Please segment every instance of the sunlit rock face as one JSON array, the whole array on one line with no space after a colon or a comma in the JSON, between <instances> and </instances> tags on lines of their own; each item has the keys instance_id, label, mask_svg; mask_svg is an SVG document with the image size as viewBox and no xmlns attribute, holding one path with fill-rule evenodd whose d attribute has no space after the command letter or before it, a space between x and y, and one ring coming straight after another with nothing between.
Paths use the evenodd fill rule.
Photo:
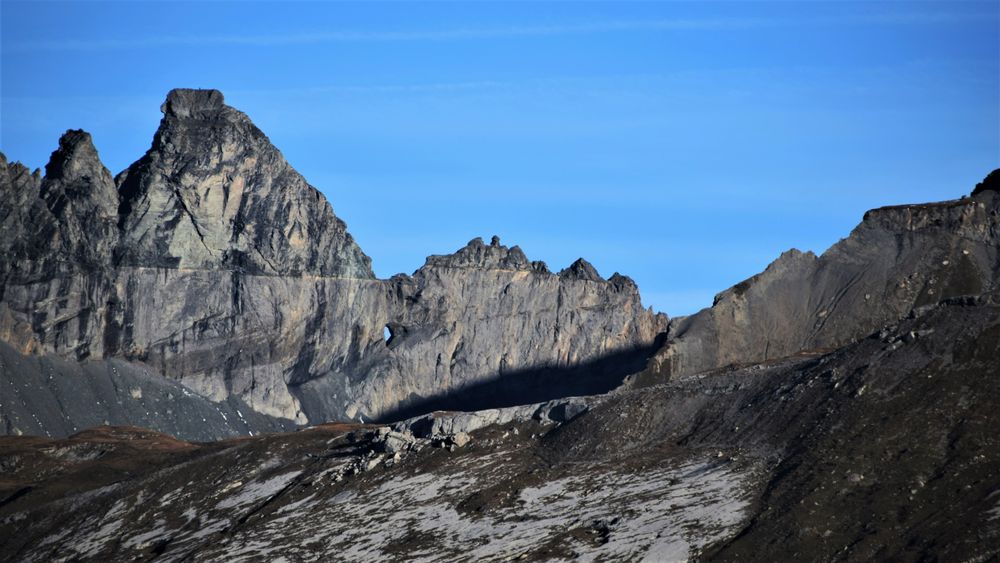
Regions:
<instances>
[{"instance_id":1,"label":"sunlit rock face","mask_svg":"<svg viewBox=\"0 0 1000 563\"><path fill-rule=\"evenodd\" d=\"M980 295L997 289L1000 278L1000 195L997 190L1000 171L994 171L974 189L972 196L945 202L886 207L869 211L852 233L819 256L793 249L783 254L764 271L717 295L713 307L671 323L667 340L651 361L643 378L652 381L738 364L754 363L811 350L836 348L860 338L921 308L949 298Z\"/></svg>"},{"instance_id":2,"label":"sunlit rock face","mask_svg":"<svg viewBox=\"0 0 1000 563\"><path fill-rule=\"evenodd\" d=\"M120 263L124 265L153 266L187 269L238 269L243 272L276 275L317 275L333 277L372 279L369 257L364 255L322 194L293 169L263 133L244 114L224 104L222 93L212 90L172 90L161 108L164 115L150 151L116 178L121 196L122 245Z\"/></svg>"},{"instance_id":3,"label":"sunlit rock face","mask_svg":"<svg viewBox=\"0 0 1000 563\"><path fill-rule=\"evenodd\" d=\"M625 375L642 368L658 334L666 328L666 317L642 308L639 292L632 280L616 274L609 282L552 274L543 263L528 261L518 247L506 247L495 237L489 245L477 238L452 255L433 256L411 277L399 275L384 283L388 302L383 319L394 335L386 345L382 338L354 364L337 366L337 370L355 370L341 374L334 372L301 385L296 395L311 409L328 408L316 402L340 381L352 380L361 373L344 406L349 417L397 418L439 408L464 409L514 405L565 396L605 392L619 385ZM334 412L321 411L320 420L334 417ZM609 357L608 366L593 364Z\"/></svg>"},{"instance_id":4,"label":"sunlit rock face","mask_svg":"<svg viewBox=\"0 0 1000 563\"><path fill-rule=\"evenodd\" d=\"M17 351L83 361L117 357L140 364L215 402L237 398L259 413L300 423L399 416L448 398L460 388L506 404L614 388L629 371L638 371L667 318L643 309L635 283L620 274L605 282L589 265L576 264L558 275L495 239L488 245L477 239L453 255L433 256L415 275L376 280L369 262L324 197L298 174L246 115L224 104L222 93L212 90L173 90L161 108L164 115L148 153L112 180L87 132L67 131L42 176L17 163L0 162L0 229L3 245L0 338ZM618 352L631 360L587 378L566 369ZM387 344L382 332L389 327L396 336ZM489 385L502 387L499 397Z\"/></svg>"}]
</instances>

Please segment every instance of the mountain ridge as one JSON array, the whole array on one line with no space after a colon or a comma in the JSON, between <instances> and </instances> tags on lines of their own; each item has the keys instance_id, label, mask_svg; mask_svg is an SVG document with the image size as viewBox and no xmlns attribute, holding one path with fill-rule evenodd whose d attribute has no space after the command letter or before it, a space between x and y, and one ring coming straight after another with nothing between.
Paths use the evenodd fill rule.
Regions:
<instances>
[{"instance_id":1,"label":"mountain ridge","mask_svg":"<svg viewBox=\"0 0 1000 563\"><path fill-rule=\"evenodd\" d=\"M0 210L8 242L30 240L3 260L3 287L0 302L0 337L19 351L69 357L81 361L119 358L148 367L215 402L237 397L262 414L304 423L365 418L369 420L440 393L493 378L497 373L582 362L602 355L651 345L667 320L642 307L637 288L620 277L614 283L584 287L579 280L558 278L541 262L530 262L520 249L478 239L449 255L431 256L413 275L377 280L369 262L323 195L303 179L245 114L226 105L219 91L174 89L161 107L163 116L148 152L116 177L113 186L88 134L70 130L60 146L79 147L86 174L72 180L92 188L104 210L97 216L117 216L117 230L92 240L75 227L76 216L53 215L38 194L40 186L61 183L63 152L52 153L50 178L27 174L22 165L6 165L0 193L7 202ZM85 258L58 253L60 236L69 237ZM596 389L611 388L628 374L611 373ZM397 330L392 346L387 346L381 333L387 327ZM572 380L550 381L552 395ZM536 336L518 340L524 330Z\"/></svg>"},{"instance_id":2,"label":"mountain ridge","mask_svg":"<svg viewBox=\"0 0 1000 563\"><path fill-rule=\"evenodd\" d=\"M430 256L413 274L379 280L327 201L291 169L262 133L215 91L173 90L151 149L113 183L86 132L65 133L45 175L0 157L0 431L0 535L0 557L15 560L357 559L556 560L593 559L714 560L991 560L1000 556L1000 384L1000 170L993 171L963 199L874 209L844 238L822 254L787 250L758 274L718 293L711 307L674 320L643 307L635 281L616 272L606 280L582 258L556 274L517 247L477 238L450 254Z\"/></svg>"}]
</instances>

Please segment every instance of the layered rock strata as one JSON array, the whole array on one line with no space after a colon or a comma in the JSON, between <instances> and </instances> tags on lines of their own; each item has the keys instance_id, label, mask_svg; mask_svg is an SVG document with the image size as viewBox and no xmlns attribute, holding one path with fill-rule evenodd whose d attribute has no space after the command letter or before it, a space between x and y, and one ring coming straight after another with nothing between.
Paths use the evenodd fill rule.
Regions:
<instances>
[{"instance_id":1,"label":"layered rock strata","mask_svg":"<svg viewBox=\"0 0 1000 563\"><path fill-rule=\"evenodd\" d=\"M604 281L588 264L553 275L541 262L530 262L519 249L477 239L453 255L433 256L414 275L375 280L369 262L324 197L298 174L246 115L225 105L219 91L173 90L161 108L164 115L149 152L114 179L101 162L88 133L67 131L43 175L0 160L0 243L5 256L0 262L0 339L24 354L45 354L81 361L119 358L140 364L217 402L237 398L259 413L300 423L385 417L419 407L426 399L538 369L558 370L612 353L645 353L665 328L666 318L642 308L636 286L622 275ZM579 387L575 372L549 378L529 396L543 401ZM611 370L582 388L602 390L613 387L627 374ZM508 386L506 402L517 401L528 378ZM394 334L387 343L382 336L386 327Z\"/></svg>"}]
</instances>

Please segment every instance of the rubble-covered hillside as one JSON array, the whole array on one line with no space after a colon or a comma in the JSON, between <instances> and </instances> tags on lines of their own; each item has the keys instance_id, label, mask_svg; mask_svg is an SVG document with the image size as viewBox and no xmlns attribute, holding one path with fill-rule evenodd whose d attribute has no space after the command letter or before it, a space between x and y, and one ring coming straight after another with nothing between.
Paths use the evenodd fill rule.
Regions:
<instances>
[{"instance_id":1,"label":"rubble-covered hillside","mask_svg":"<svg viewBox=\"0 0 1000 563\"><path fill-rule=\"evenodd\" d=\"M136 428L100 427L66 439L0 438L0 462L4 475L0 513L0 551L4 559L25 561L94 560L464 560L754 560L991 559L1000 549L998 428L999 424L1000 301L992 296L957 300L931 306L835 352L803 354L758 365L680 377L658 386L599 396L472 413L435 413L390 426L330 424L284 434L194 444Z\"/></svg>"}]
</instances>

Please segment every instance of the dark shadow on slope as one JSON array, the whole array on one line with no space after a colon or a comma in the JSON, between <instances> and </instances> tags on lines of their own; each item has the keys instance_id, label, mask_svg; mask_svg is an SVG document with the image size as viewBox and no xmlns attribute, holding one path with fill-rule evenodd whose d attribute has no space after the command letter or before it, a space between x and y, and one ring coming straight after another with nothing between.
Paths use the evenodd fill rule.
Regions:
<instances>
[{"instance_id":1,"label":"dark shadow on slope","mask_svg":"<svg viewBox=\"0 0 1000 563\"><path fill-rule=\"evenodd\" d=\"M398 407L379 418L376 422L389 423L403 420L435 411L471 411L538 403L566 397L601 394L606 393L620 386L627 376L640 372L645 368L648 360L662 345L665 339L665 333L658 336L651 345L619 351L590 361L567 367L544 367L503 372L489 379L433 396L415 398L402 402Z\"/></svg>"},{"instance_id":2,"label":"dark shadow on slope","mask_svg":"<svg viewBox=\"0 0 1000 563\"><path fill-rule=\"evenodd\" d=\"M232 396L222 402L215 402L190 391L178 382L161 376L147 366L118 359L73 361L50 354L24 355L6 343L0 341L0 435L20 434L55 437L66 437L87 428L105 425L144 427L190 441L210 441L267 432L286 432L296 429L295 422L258 413L237 397Z\"/></svg>"}]
</instances>

